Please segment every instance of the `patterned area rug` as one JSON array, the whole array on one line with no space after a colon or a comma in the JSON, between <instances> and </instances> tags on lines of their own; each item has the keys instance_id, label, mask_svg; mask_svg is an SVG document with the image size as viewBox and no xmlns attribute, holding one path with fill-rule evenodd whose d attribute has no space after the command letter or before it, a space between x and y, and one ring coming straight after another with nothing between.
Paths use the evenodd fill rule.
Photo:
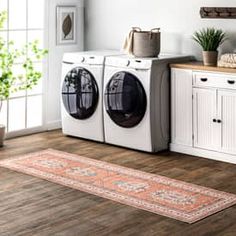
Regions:
<instances>
[{"instance_id":1,"label":"patterned area rug","mask_svg":"<svg viewBox=\"0 0 236 236\"><path fill-rule=\"evenodd\" d=\"M236 195L226 193L176 180L161 176L147 173L92 159L55 150L50 149L43 151L29 154L0 162L0 166L41 178L49 181L63 185L92 194L122 203L131 206L175 219L189 223L193 223L222 210L236 204Z\"/></svg>"}]
</instances>

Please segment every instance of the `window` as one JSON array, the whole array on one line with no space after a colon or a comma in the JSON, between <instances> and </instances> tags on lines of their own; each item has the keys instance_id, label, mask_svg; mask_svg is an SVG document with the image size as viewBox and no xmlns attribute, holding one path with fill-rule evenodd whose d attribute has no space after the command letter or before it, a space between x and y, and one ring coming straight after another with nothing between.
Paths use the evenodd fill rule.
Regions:
<instances>
[{"instance_id":1,"label":"window","mask_svg":"<svg viewBox=\"0 0 236 236\"><path fill-rule=\"evenodd\" d=\"M36 40L40 41L40 47L42 48L44 44L44 0L0 0L0 11L7 11L8 15L8 18L4 27L0 32L0 36L4 38L6 42L13 41L16 48L21 48L27 43ZM0 114L0 123L5 124L8 133L21 132L23 133L26 130L34 130L37 128L43 127L43 78L41 78L39 84L31 90L16 92L18 93L11 94L8 100L3 102L2 112ZM23 60L19 60L14 66L14 73L20 74L22 70L22 64ZM35 66L39 71L43 72L43 61L34 61Z\"/></svg>"}]
</instances>

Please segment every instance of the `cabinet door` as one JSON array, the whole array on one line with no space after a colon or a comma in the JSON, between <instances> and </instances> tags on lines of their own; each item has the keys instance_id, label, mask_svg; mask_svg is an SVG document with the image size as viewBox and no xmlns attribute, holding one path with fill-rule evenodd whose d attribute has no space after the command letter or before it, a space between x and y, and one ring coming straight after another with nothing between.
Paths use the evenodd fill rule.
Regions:
<instances>
[{"instance_id":1,"label":"cabinet door","mask_svg":"<svg viewBox=\"0 0 236 236\"><path fill-rule=\"evenodd\" d=\"M187 146L193 146L192 139L192 129L193 131L192 124L193 124L192 117L192 70L176 69L173 68L171 75L171 142L175 144L179 144Z\"/></svg>"},{"instance_id":2,"label":"cabinet door","mask_svg":"<svg viewBox=\"0 0 236 236\"><path fill-rule=\"evenodd\" d=\"M194 103L193 101L194 107L194 147L202 148L210 150L218 150L220 145L220 127L219 123L213 121L213 119L217 119L217 90L213 89L203 89L195 88L194 91Z\"/></svg>"},{"instance_id":3,"label":"cabinet door","mask_svg":"<svg viewBox=\"0 0 236 236\"><path fill-rule=\"evenodd\" d=\"M236 92L230 91L219 91L218 98L218 109L219 111L218 116L221 121L221 151L227 153L236 154Z\"/></svg>"}]
</instances>

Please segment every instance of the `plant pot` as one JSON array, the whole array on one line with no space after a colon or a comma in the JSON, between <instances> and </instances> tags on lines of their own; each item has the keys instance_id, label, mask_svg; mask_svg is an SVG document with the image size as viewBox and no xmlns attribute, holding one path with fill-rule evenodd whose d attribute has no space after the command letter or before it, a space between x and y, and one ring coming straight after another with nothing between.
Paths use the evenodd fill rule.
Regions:
<instances>
[{"instance_id":1,"label":"plant pot","mask_svg":"<svg viewBox=\"0 0 236 236\"><path fill-rule=\"evenodd\" d=\"M4 143L5 135L5 126L4 125L0 125L0 147L2 147Z\"/></svg>"},{"instance_id":2,"label":"plant pot","mask_svg":"<svg viewBox=\"0 0 236 236\"><path fill-rule=\"evenodd\" d=\"M218 51L203 51L203 64L206 66L217 66L218 55Z\"/></svg>"}]
</instances>

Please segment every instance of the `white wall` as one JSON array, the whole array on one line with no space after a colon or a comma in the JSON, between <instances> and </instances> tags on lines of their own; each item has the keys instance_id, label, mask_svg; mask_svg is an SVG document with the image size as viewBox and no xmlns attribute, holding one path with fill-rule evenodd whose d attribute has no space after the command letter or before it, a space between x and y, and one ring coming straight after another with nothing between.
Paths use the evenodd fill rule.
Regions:
<instances>
[{"instance_id":1,"label":"white wall","mask_svg":"<svg viewBox=\"0 0 236 236\"><path fill-rule=\"evenodd\" d=\"M191 36L194 30L208 26L212 26L224 29L230 34L230 40L224 45L223 50L228 51L236 50L236 20L226 20L200 19L199 11L201 6L235 6L235 0L140 0L85 0L85 43L86 49L120 49L125 35L129 31L132 26L139 26L145 29L150 29L156 27L161 27L162 35L162 52L181 53L193 54L200 57L201 49L192 41ZM48 30L46 36L46 41L48 42L49 54L48 58L49 62L46 72L48 73L47 83L46 110L46 124L49 129L60 127L60 91L61 69L61 62L63 53L69 51L77 51L83 48L83 40L81 39L76 45L64 46L56 46L56 5L61 4L83 6L83 0L46 0L47 4L48 16L47 22ZM78 20L78 38L83 30L83 22Z\"/></svg>"},{"instance_id":2,"label":"white wall","mask_svg":"<svg viewBox=\"0 0 236 236\"><path fill-rule=\"evenodd\" d=\"M73 51L83 50L84 39L83 30L84 32L83 25L83 15L84 11L83 6L83 0L46 0L47 5L46 10L47 19L45 23L47 28L45 37L46 46L49 50L48 61L48 68L45 68L46 80L46 100L45 119L46 127L49 129L60 127L60 122L61 118L60 111L60 93L61 71L61 66L63 53ZM73 45L68 45L60 46L56 45L56 5L77 5L78 18L77 16L78 26L77 30L78 38L77 43Z\"/></svg>"},{"instance_id":3,"label":"white wall","mask_svg":"<svg viewBox=\"0 0 236 236\"><path fill-rule=\"evenodd\" d=\"M162 37L162 52L181 53L193 54L200 58L201 50L191 38L192 33L200 28L212 26L226 30L229 34L230 39L223 47L223 52L236 50L236 19L201 19L199 13L200 7L204 6L221 7L230 7L235 6L236 0L85 0L85 6L86 22L85 26L86 34L85 43L87 49L102 49L106 48L111 49L120 49L125 35L129 31L132 26L139 26L145 29L149 29L157 27L161 27Z\"/></svg>"}]
</instances>

